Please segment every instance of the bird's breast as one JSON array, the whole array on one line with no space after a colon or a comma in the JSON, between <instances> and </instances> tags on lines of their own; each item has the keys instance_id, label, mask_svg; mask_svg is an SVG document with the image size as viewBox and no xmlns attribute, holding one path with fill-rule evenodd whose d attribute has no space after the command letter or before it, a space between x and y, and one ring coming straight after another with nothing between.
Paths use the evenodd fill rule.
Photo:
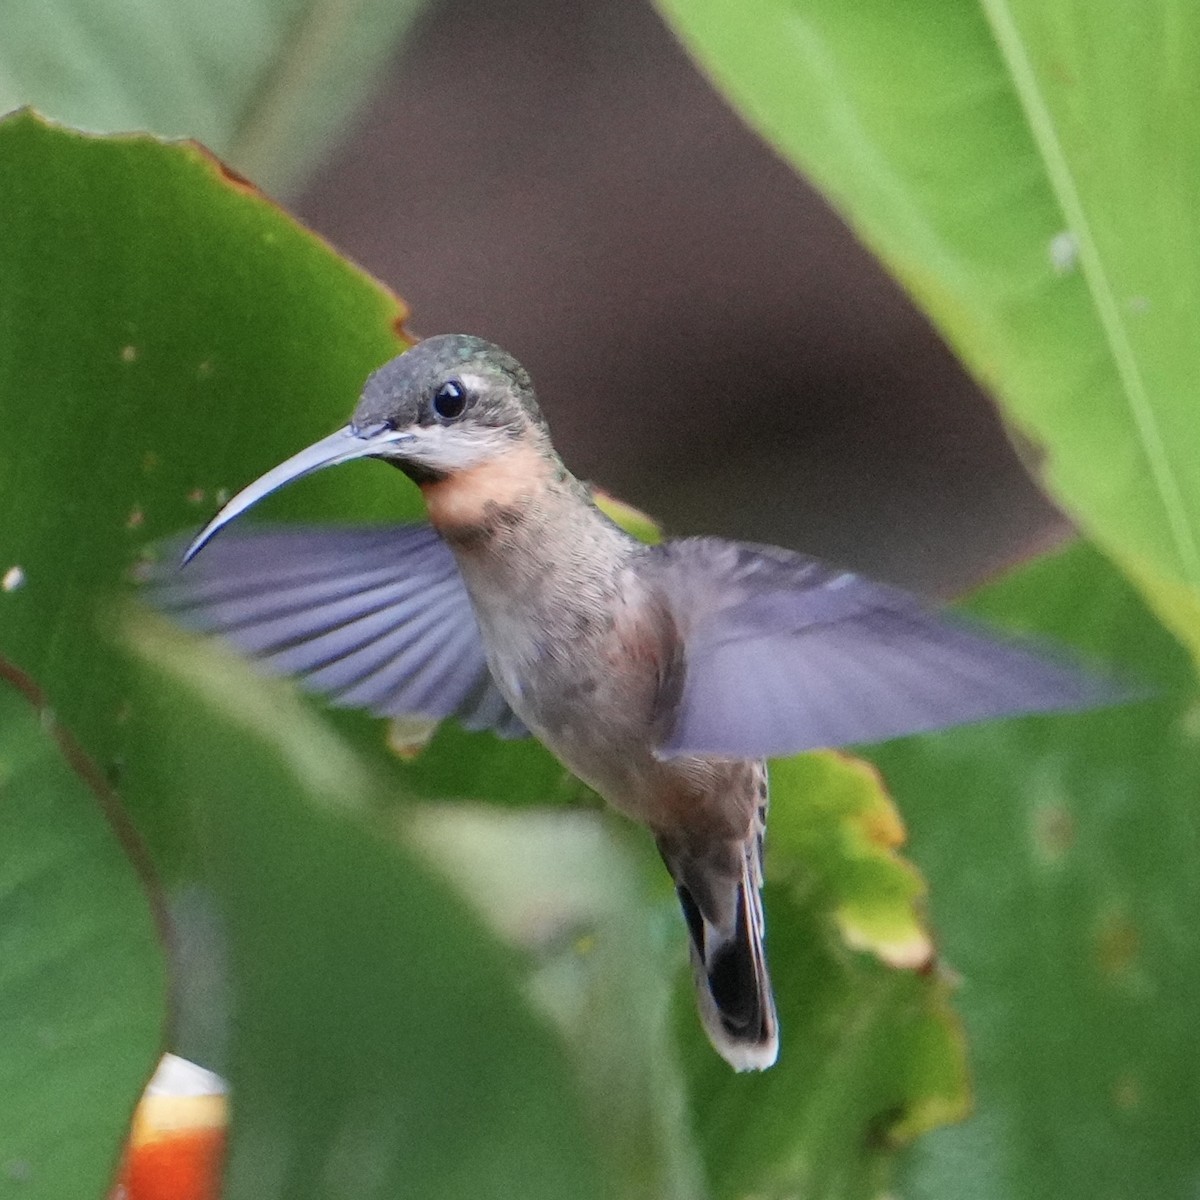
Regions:
<instances>
[{"instance_id":1,"label":"bird's breast","mask_svg":"<svg viewBox=\"0 0 1200 1200\"><path fill-rule=\"evenodd\" d=\"M608 595L561 594L547 603L531 602L493 614L485 631L493 673L523 719L559 758L614 805L629 811L643 789L643 776L654 769L653 749L659 740L658 719L662 678L672 659L672 629L660 613L633 589L618 587Z\"/></svg>"}]
</instances>

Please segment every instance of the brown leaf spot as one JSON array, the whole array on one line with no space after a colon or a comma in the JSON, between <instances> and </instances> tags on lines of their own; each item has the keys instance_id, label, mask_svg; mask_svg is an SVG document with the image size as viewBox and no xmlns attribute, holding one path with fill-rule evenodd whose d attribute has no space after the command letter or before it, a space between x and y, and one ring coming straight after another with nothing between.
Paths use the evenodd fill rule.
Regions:
<instances>
[{"instance_id":1,"label":"brown leaf spot","mask_svg":"<svg viewBox=\"0 0 1200 1200\"><path fill-rule=\"evenodd\" d=\"M401 310L392 320L392 331L397 338L405 344L405 349L411 348L420 340L419 336L408 329L407 324L410 315L407 307L399 297L391 293Z\"/></svg>"},{"instance_id":2,"label":"brown leaf spot","mask_svg":"<svg viewBox=\"0 0 1200 1200\"><path fill-rule=\"evenodd\" d=\"M1072 814L1063 805L1047 804L1038 808L1033 814L1033 840L1036 853L1044 863L1052 865L1060 863L1074 845L1076 833L1076 825Z\"/></svg>"},{"instance_id":3,"label":"brown leaf spot","mask_svg":"<svg viewBox=\"0 0 1200 1200\"><path fill-rule=\"evenodd\" d=\"M1144 1097L1141 1081L1131 1074L1125 1074L1118 1077L1112 1085L1112 1100L1116 1107L1124 1111L1134 1111L1141 1107Z\"/></svg>"},{"instance_id":4,"label":"brown leaf spot","mask_svg":"<svg viewBox=\"0 0 1200 1200\"><path fill-rule=\"evenodd\" d=\"M1125 914L1111 913L1102 920L1095 937L1096 962L1102 974L1110 980L1129 971L1133 965L1139 951L1140 939L1136 926Z\"/></svg>"},{"instance_id":5,"label":"brown leaf spot","mask_svg":"<svg viewBox=\"0 0 1200 1200\"><path fill-rule=\"evenodd\" d=\"M143 585L150 579L153 572L154 562L151 558L143 556L131 565L126 572L126 577L129 582L135 585Z\"/></svg>"}]
</instances>

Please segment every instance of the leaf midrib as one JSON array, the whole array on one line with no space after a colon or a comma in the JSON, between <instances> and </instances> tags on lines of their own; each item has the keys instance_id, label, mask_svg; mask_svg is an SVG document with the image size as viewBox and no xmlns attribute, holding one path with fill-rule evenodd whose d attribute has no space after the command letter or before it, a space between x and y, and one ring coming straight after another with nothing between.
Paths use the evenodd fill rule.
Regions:
<instances>
[{"instance_id":1,"label":"leaf midrib","mask_svg":"<svg viewBox=\"0 0 1200 1200\"><path fill-rule=\"evenodd\" d=\"M983 11L1008 70L1069 230L1076 237L1080 264L1133 420L1171 535L1185 582L1200 589L1200 552L1191 527L1179 482L1172 466L1164 439L1102 257L1095 242L1080 191L1008 0L981 0Z\"/></svg>"}]
</instances>

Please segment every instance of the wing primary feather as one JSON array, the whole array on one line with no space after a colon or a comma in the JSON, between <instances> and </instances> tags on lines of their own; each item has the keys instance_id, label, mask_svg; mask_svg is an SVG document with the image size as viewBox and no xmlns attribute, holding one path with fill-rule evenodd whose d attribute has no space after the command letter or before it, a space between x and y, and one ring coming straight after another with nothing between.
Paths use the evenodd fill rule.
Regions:
<instances>
[{"instance_id":1,"label":"wing primary feather","mask_svg":"<svg viewBox=\"0 0 1200 1200\"><path fill-rule=\"evenodd\" d=\"M457 629L445 640L433 647L433 653L406 678L403 686L404 698L414 712L424 712L441 697L445 701L451 701L455 707L461 702L462 694L452 694L448 685L454 674L454 666L461 658L467 638L463 631Z\"/></svg>"},{"instance_id":2,"label":"wing primary feather","mask_svg":"<svg viewBox=\"0 0 1200 1200\"><path fill-rule=\"evenodd\" d=\"M402 691L406 693L410 683L438 653L441 645L437 636L443 632L440 621L434 616L397 628L393 633L368 647L356 657L366 662L369 650L372 667L340 682L335 682L331 676L317 686L329 691L335 702L342 706L369 707L383 702L386 696Z\"/></svg>"},{"instance_id":3,"label":"wing primary feather","mask_svg":"<svg viewBox=\"0 0 1200 1200\"><path fill-rule=\"evenodd\" d=\"M395 578L395 565L403 560L410 574L421 574L428 564L454 568L453 559L440 539L428 527L408 526L365 530L355 527L336 529L302 527L284 532L270 530L228 531L188 568L178 569L172 541L147 584L156 607L166 610L209 605L220 599L276 593L290 586L327 579L353 586L352 580L369 564L368 573L378 572Z\"/></svg>"},{"instance_id":4,"label":"wing primary feather","mask_svg":"<svg viewBox=\"0 0 1200 1200\"><path fill-rule=\"evenodd\" d=\"M877 741L993 718L1094 707L1138 698L1142 692L1068 661L1051 648L990 631L967 618L932 611L912 595L847 572L837 572L793 552L710 539L689 539L648 550L685 642L683 683L669 734L656 752L665 758L688 753L750 758Z\"/></svg>"},{"instance_id":5,"label":"wing primary feather","mask_svg":"<svg viewBox=\"0 0 1200 1200\"><path fill-rule=\"evenodd\" d=\"M340 691L365 678L381 667L391 664L399 668L406 654L415 649L419 651L427 637L442 624L442 618L435 606L416 612L411 618L398 622L392 612L385 608L365 618L288 648L297 652L316 646L322 650L322 661L304 670L312 685L320 690ZM269 660L278 665L281 656L273 653ZM285 668L293 673L298 667L293 663Z\"/></svg>"},{"instance_id":6,"label":"wing primary feather","mask_svg":"<svg viewBox=\"0 0 1200 1200\"><path fill-rule=\"evenodd\" d=\"M219 597L192 595L188 607L178 606L170 612L187 622L194 613L193 622L202 622L206 631L231 631L298 612L313 611L328 604L353 602L358 597L362 603L385 588L404 594L402 584L412 585L413 580L397 581L394 569L382 569L341 577L328 575L274 587L264 584L257 590L244 590L236 594L228 593Z\"/></svg>"},{"instance_id":7,"label":"wing primary feather","mask_svg":"<svg viewBox=\"0 0 1200 1200\"><path fill-rule=\"evenodd\" d=\"M293 604L275 611L248 611L243 607L241 612L223 614L219 624L214 622L208 631L220 633L250 653L265 654L304 641L320 633L347 628L359 621L366 621L380 613L389 612L395 614L392 624L402 619L402 604L411 599L419 604L428 589L453 585L453 581L437 580L422 587L412 583L380 585L361 592Z\"/></svg>"},{"instance_id":8,"label":"wing primary feather","mask_svg":"<svg viewBox=\"0 0 1200 1200\"><path fill-rule=\"evenodd\" d=\"M144 592L150 601L189 628L218 635L275 673L298 675L305 689L330 694L333 704L363 706L383 715L458 716L468 728L491 728L502 737L524 736L528 733L492 681L471 603L450 549L430 526L388 527L260 527L229 531L186 570L155 568Z\"/></svg>"}]
</instances>

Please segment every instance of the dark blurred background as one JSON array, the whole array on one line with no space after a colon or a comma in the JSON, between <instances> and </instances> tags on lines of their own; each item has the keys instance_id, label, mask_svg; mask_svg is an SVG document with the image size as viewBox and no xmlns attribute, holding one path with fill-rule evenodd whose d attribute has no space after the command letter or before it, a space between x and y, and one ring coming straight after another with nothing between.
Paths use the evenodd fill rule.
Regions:
<instances>
[{"instance_id":1,"label":"dark blurred background","mask_svg":"<svg viewBox=\"0 0 1200 1200\"><path fill-rule=\"evenodd\" d=\"M1062 534L1064 525L1019 464L992 408L925 322L829 207L724 106L644 0L575 4L554 0L445 0L427 9L377 95L298 200L299 215L407 299L415 333L473 332L502 343L529 367L561 451L572 469L653 513L673 532L711 532L782 543L930 592L951 594Z\"/></svg>"}]
</instances>

